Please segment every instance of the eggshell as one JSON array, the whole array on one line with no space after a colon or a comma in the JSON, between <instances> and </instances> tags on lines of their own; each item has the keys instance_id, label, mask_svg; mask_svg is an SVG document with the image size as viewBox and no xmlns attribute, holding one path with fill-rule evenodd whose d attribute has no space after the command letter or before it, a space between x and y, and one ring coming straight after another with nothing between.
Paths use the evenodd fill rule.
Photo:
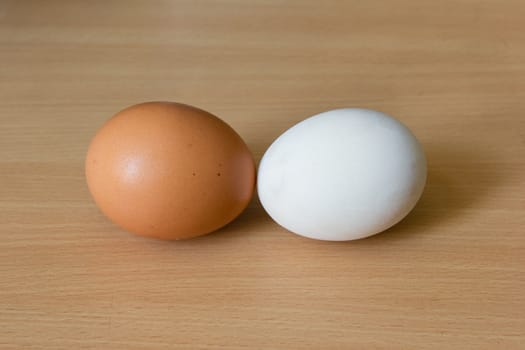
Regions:
<instances>
[{"instance_id":1,"label":"eggshell","mask_svg":"<svg viewBox=\"0 0 525 350\"><path fill-rule=\"evenodd\" d=\"M302 236L322 240L342 241L363 238L385 230L399 221L411 211L422 194L426 179L426 160L420 144L409 130L398 121L380 112L363 109L339 109L322 113L307 119L294 126L279 137L265 153L259 167L258 178L258 193L262 204L270 216L283 227Z\"/></svg>"},{"instance_id":2,"label":"eggshell","mask_svg":"<svg viewBox=\"0 0 525 350\"><path fill-rule=\"evenodd\" d=\"M222 227L238 216L245 208L252 197L255 185L255 165L250 151L239 135L227 124L212 114L191 106L170 102L150 102L132 106L120 112L103 125L92 141L87 154L85 166L88 186L97 205L113 221L129 231L145 236L171 240L189 238L209 233Z\"/></svg>"}]
</instances>

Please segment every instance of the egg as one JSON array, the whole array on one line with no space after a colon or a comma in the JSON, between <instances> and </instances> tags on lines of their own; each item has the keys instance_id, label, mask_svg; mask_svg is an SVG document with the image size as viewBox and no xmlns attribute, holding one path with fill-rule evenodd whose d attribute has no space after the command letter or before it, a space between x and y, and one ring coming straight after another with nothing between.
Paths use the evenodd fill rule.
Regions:
<instances>
[{"instance_id":1,"label":"egg","mask_svg":"<svg viewBox=\"0 0 525 350\"><path fill-rule=\"evenodd\" d=\"M221 228L233 220L246 208L254 192L256 171L253 158L247 146L238 134L226 123L212 114L192 106L171 102L149 102L132 106L121 111L105 123L95 135L88 149L85 164L85 171L88 187L96 203L103 213L114 222L127 230L139 235L169 240L190 238L206 234Z\"/></svg>"},{"instance_id":2,"label":"egg","mask_svg":"<svg viewBox=\"0 0 525 350\"><path fill-rule=\"evenodd\" d=\"M292 127L274 141L264 155L259 166L257 187L261 203L270 216L279 224L288 230L302 236L318 240L343 241L364 238L385 230L397 223L411 211L422 194L426 180L426 160L421 146L410 130L397 120L383 113L366 109L349 108L328 111L309 118Z\"/></svg>"}]
</instances>

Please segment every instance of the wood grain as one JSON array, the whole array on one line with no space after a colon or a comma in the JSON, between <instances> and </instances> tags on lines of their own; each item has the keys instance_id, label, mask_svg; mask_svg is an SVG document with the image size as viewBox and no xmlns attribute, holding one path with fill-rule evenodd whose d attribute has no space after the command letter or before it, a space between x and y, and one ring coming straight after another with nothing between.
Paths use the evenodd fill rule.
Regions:
<instances>
[{"instance_id":1,"label":"wood grain","mask_svg":"<svg viewBox=\"0 0 525 350\"><path fill-rule=\"evenodd\" d=\"M520 0L368 1L46 1L0 0L0 349L525 349L525 2ZM360 241L345 243L317 242L289 234L270 220L255 200L236 222L214 234L190 241L169 243L133 237L107 221L94 206L84 183L83 160L89 140L103 121L125 106L147 100L174 100L193 104L217 114L236 128L259 159L273 139L293 124L320 111L345 106L358 106L381 110L399 118L419 136L429 159L429 181L421 202L407 218L388 232Z\"/></svg>"}]
</instances>

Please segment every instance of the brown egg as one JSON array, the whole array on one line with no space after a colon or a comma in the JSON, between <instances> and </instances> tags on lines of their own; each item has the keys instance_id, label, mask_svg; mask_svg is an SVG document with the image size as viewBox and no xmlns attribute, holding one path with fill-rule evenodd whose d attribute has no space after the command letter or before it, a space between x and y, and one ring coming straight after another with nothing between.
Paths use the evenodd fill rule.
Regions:
<instances>
[{"instance_id":1,"label":"brown egg","mask_svg":"<svg viewBox=\"0 0 525 350\"><path fill-rule=\"evenodd\" d=\"M251 153L239 135L227 124L212 114L191 106L169 102L150 102L136 105L123 110L104 124L91 142L85 162L87 183L93 197L100 209L113 221L124 228L139 235L169 240L190 238L209 233L222 227L237 217L246 207L253 195L255 184L255 166Z\"/></svg>"}]
</instances>

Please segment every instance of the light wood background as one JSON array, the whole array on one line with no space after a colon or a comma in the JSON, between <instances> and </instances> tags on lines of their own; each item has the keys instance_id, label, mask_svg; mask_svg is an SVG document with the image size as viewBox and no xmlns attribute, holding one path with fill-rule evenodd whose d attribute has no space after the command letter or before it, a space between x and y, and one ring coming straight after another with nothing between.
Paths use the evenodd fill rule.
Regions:
<instances>
[{"instance_id":1,"label":"light wood background","mask_svg":"<svg viewBox=\"0 0 525 350\"><path fill-rule=\"evenodd\" d=\"M514 349L525 349L525 4L522 0L368 1L46 1L0 0L0 349ZM418 206L403 222L383 234L364 240L345 243L320 242L297 237L274 224L255 200L239 219L216 234L190 241L169 243L131 236L104 219L91 200L84 181L83 162L89 140L104 121L125 106L148 100L172 100L193 104L217 114L238 130L259 160L271 141L293 124L320 111L346 106L358 106L381 110L399 118L411 128L423 143L429 162L429 183Z\"/></svg>"}]
</instances>

